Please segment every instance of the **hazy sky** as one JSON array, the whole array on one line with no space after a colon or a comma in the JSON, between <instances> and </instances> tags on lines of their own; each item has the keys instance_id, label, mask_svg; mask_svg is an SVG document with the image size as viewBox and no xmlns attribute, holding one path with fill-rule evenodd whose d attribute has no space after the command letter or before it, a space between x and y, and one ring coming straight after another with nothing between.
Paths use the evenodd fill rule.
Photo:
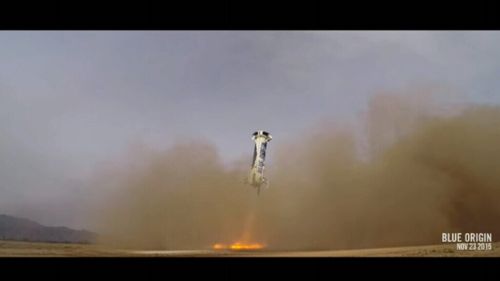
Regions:
<instances>
[{"instance_id":1,"label":"hazy sky","mask_svg":"<svg viewBox=\"0 0 500 281\"><path fill-rule=\"evenodd\" d=\"M436 85L455 92L466 102L500 104L500 95L495 91L500 85L500 32L275 32L223 31L215 32L161 31L149 32L0 32L0 212L31 217L48 224L85 225L78 217L82 210L78 203L92 187L87 182L106 162L118 159L134 143L143 143L155 148L166 148L177 140L202 138L215 143L226 162L252 152L250 136L256 129L266 129L274 135L273 146L321 120L334 120L340 123L351 120L365 110L370 97L384 91L397 91L422 85Z\"/></svg>"}]
</instances>

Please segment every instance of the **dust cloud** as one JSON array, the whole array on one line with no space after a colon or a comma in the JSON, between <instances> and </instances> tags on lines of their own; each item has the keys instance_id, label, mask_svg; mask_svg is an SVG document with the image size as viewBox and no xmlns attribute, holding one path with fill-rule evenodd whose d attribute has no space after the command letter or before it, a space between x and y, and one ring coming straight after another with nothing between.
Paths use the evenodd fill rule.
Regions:
<instances>
[{"instance_id":1,"label":"dust cloud","mask_svg":"<svg viewBox=\"0 0 500 281\"><path fill-rule=\"evenodd\" d=\"M494 237L500 236L500 171L500 107L470 105L446 114L427 97L417 99L387 94L377 96L370 101L366 114L360 119L364 126L364 157L360 157L358 136L351 129L322 126L303 132L294 140L269 143L274 165L266 167L271 186L258 196L253 188L242 183L248 171L252 144L249 140L248 158L228 167L219 159L215 144L201 140L179 143L168 150L135 154L128 165L113 179L118 188L102 196L104 203L98 210L98 219L103 237L101 242L120 247L147 249L206 249L217 243L232 243L238 241L261 242L274 249L342 249L431 244L440 244L441 232L492 232Z\"/></svg>"}]
</instances>

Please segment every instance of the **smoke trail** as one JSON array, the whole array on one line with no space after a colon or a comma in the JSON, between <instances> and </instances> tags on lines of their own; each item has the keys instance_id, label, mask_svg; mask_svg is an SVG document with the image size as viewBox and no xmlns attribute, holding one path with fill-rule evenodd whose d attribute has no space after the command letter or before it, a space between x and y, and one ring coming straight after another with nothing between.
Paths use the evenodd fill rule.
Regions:
<instances>
[{"instance_id":1,"label":"smoke trail","mask_svg":"<svg viewBox=\"0 0 500 281\"><path fill-rule=\"evenodd\" d=\"M253 188L241 184L249 166L237 165L228 169L221 164L214 145L201 141L179 144L166 151L141 161L147 164L120 179L119 193L110 196L100 220L103 232L110 235L107 241L122 246L162 249L193 249L206 248L217 242L232 242L242 237L266 242L270 247L280 249L333 249L426 244L439 243L441 232L492 232L494 237L500 234L500 205L496 201L500 194L500 107L470 106L452 115L423 110L428 104L415 105L414 101L396 100L390 96L378 96L370 103L367 126L367 137L371 156L368 162L360 160L354 131L329 128L304 133L305 137L280 147L272 146L276 151L272 167L268 167L271 186L257 198Z\"/></svg>"}]
</instances>

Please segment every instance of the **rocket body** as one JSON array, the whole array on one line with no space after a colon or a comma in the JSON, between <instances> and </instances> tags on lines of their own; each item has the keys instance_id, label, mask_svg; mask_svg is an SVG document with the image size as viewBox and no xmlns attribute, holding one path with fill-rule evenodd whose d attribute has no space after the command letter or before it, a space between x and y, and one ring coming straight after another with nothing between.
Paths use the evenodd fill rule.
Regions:
<instances>
[{"instance_id":1,"label":"rocket body","mask_svg":"<svg viewBox=\"0 0 500 281\"><path fill-rule=\"evenodd\" d=\"M257 131L252 135L252 139L255 143L252 164L251 168L247 182L254 187L258 188L258 192L260 192L260 186L267 186L267 180L264 176L264 172L265 166L264 161L265 161L267 145L270 140L271 142L272 136L268 132L264 131Z\"/></svg>"}]
</instances>

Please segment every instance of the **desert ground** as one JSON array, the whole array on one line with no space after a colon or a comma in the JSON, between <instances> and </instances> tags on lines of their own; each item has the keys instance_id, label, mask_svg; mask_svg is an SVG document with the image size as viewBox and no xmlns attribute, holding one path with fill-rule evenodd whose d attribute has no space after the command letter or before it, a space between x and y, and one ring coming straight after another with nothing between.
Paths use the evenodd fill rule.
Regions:
<instances>
[{"instance_id":1,"label":"desert ground","mask_svg":"<svg viewBox=\"0 0 500 281\"><path fill-rule=\"evenodd\" d=\"M500 242L493 243L493 250L487 251L457 251L454 245L437 245L368 249L340 250L314 251L268 251L264 250L254 251L206 250L153 251L138 251L108 248L101 245L74 244L54 243L40 243L9 241L0 241L0 257L468 257L472 256L483 257L500 257Z\"/></svg>"}]
</instances>

